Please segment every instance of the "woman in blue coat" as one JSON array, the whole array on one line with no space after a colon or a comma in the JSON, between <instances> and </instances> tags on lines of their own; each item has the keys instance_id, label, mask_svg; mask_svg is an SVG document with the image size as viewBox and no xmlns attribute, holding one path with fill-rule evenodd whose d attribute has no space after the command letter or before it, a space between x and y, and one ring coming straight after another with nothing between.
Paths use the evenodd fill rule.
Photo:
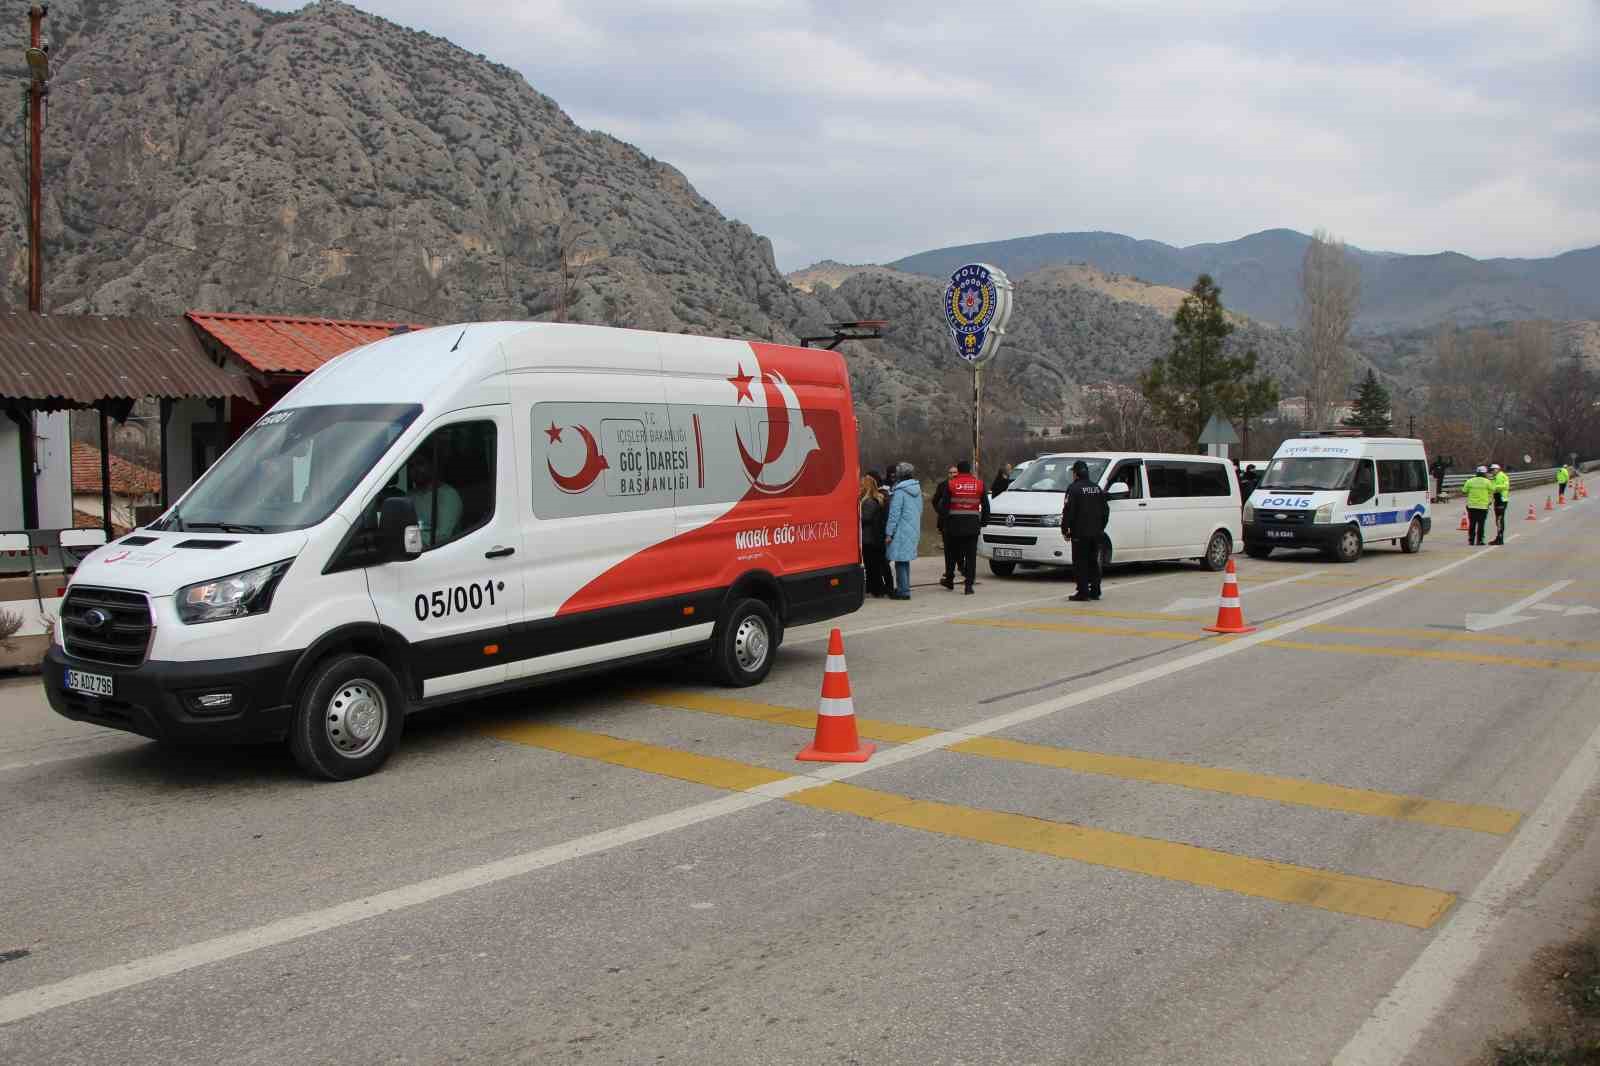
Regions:
<instances>
[{"instance_id":1,"label":"woman in blue coat","mask_svg":"<svg viewBox=\"0 0 1600 1066\"><path fill-rule=\"evenodd\" d=\"M921 529L922 492L911 464L902 462L895 470L896 481L890 494L887 524L886 556L895 566L896 586L891 598L903 600L910 599L910 562L916 558Z\"/></svg>"}]
</instances>

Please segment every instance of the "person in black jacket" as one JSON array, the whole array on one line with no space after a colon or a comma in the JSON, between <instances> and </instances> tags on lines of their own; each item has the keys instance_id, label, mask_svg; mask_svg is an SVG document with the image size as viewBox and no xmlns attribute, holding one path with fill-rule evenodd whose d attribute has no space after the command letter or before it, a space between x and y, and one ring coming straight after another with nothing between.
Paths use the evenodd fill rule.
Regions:
<instances>
[{"instance_id":1,"label":"person in black jacket","mask_svg":"<svg viewBox=\"0 0 1600 1066\"><path fill-rule=\"evenodd\" d=\"M948 469L947 478L936 485L932 501L932 508L935 514L936 528L941 536L946 571L950 572L952 565L959 565L959 559L946 527L950 498L950 480L958 475L957 467L953 465ZM963 567L963 577L971 579Z\"/></svg>"},{"instance_id":2,"label":"person in black jacket","mask_svg":"<svg viewBox=\"0 0 1600 1066\"><path fill-rule=\"evenodd\" d=\"M1011 463L1003 463L993 479L990 489L990 497L999 495L1008 489L1013 482Z\"/></svg>"},{"instance_id":3,"label":"person in black jacket","mask_svg":"<svg viewBox=\"0 0 1600 1066\"><path fill-rule=\"evenodd\" d=\"M1073 464L1074 480L1066 492L1062 518L1062 535L1071 541L1073 569L1078 591L1068 598L1073 601L1099 600L1101 596L1100 542L1109 520L1108 500L1099 485L1090 480L1088 465L1081 459Z\"/></svg>"}]
</instances>

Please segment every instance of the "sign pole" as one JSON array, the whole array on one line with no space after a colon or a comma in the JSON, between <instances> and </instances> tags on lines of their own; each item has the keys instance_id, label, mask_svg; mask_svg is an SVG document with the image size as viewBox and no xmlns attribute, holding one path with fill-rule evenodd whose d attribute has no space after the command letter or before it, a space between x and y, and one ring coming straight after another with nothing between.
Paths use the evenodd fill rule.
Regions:
<instances>
[{"instance_id":1,"label":"sign pole","mask_svg":"<svg viewBox=\"0 0 1600 1066\"><path fill-rule=\"evenodd\" d=\"M972 367L973 385L972 459L974 473L981 477L980 455L981 451L982 399L982 364L977 364Z\"/></svg>"}]
</instances>

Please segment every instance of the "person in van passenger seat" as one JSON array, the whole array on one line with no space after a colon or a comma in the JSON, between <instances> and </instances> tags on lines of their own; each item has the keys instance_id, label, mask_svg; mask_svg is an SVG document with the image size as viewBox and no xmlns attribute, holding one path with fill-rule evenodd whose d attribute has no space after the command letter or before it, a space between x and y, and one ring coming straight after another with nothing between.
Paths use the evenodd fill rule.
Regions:
<instances>
[{"instance_id":1,"label":"person in van passenger seat","mask_svg":"<svg viewBox=\"0 0 1600 1066\"><path fill-rule=\"evenodd\" d=\"M416 511L421 529L424 548L446 543L453 538L459 526L462 510L461 497L454 487L436 480L433 457L429 448L422 448L407 460L408 495ZM438 507L436 523L434 508L435 500Z\"/></svg>"}]
</instances>

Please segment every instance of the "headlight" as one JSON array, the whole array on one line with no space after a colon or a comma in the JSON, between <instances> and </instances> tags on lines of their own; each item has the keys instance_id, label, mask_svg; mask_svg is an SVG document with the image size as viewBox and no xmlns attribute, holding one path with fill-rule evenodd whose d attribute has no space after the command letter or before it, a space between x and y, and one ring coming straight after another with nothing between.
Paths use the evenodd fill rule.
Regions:
<instances>
[{"instance_id":1,"label":"headlight","mask_svg":"<svg viewBox=\"0 0 1600 1066\"><path fill-rule=\"evenodd\" d=\"M188 586L179 590L176 597L177 611L182 622L194 624L264 613L268 610L276 587L294 560L285 560L247 571Z\"/></svg>"},{"instance_id":2,"label":"headlight","mask_svg":"<svg viewBox=\"0 0 1600 1066\"><path fill-rule=\"evenodd\" d=\"M1313 520L1315 524L1328 524L1332 522L1334 504L1330 502L1321 506L1316 510Z\"/></svg>"},{"instance_id":3,"label":"headlight","mask_svg":"<svg viewBox=\"0 0 1600 1066\"><path fill-rule=\"evenodd\" d=\"M1059 514L1048 514L1041 516L1040 521L1041 526L1048 527L1060 527L1063 517Z\"/></svg>"},{"instance_id":4,"label":"headlight","mask_svg":"<svg viewBox=\"0 0 1600 1066\"><path fill-rule=\"evenodd\" d=\"M1242 518L1243 522L1249 523L1254 521L1254 508L1248 501L1243 506Z\"/></svg>"}]
</instances>

